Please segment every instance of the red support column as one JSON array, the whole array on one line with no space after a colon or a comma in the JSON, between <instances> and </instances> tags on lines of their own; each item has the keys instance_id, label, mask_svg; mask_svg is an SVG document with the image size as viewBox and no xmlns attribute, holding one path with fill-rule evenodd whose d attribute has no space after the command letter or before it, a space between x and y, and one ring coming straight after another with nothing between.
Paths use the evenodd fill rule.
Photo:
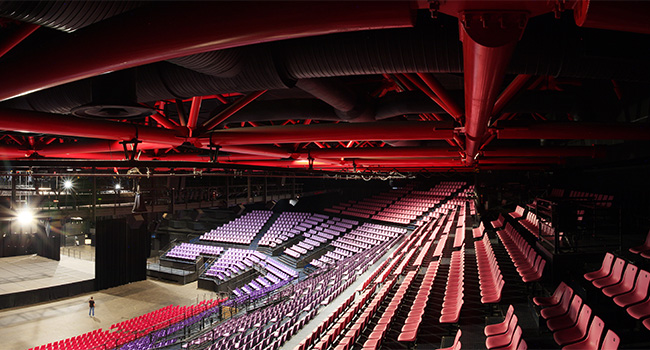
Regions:
<instances>
[{"instance_id":1,"label":"red support column","mask_svg":"<svg viewBox=\"0 0 650 350\"><path fill-rule=\"evenodd\" d=\"M202 97L201 96L197 96L192 98L192 100L189 117L188 118L187 126L189 130L190 136L193 136L193 130L196 128L201 105L202 101Z\"/></svg>"}]
</instances>

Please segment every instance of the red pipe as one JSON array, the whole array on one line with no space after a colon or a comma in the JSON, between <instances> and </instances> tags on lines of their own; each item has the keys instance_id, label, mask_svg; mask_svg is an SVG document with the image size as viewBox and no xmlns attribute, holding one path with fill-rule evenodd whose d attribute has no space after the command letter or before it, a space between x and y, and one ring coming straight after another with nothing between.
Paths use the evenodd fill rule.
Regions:
<instances>
[{"instance_id":1,"label":"red pipe","mask_svg":"<svg viewBox=\"0 0 650 350\"><path fill-rule=\"evenodd\" d=\"M0 57L4 56L8 52L30 35L41 26L38 25L24 22L5 38L0 44Z\"/></svg>"},{"instance_id":2,"label":"red pipe","mask_svg":"<svg viewBox=\"0 0 650 350\"><path fill-rule=\"evenodd\" d=\"M262 90L260 91L256 91L249 94L240 98L234 102L221 112L215 116L211 118L202 125L202 129L207 130L211 130L218 125L251 102L266 92L268 90Z\"/></svg>"},{"instance_id":3,"label":"red pipe","mask_svg":"<svg viewBox=\"0 0 650 350\"><path fill-rule=\"evenodd\" d=\"M532 77L532 75L525 74L521 74L516 76L513 80L499 96L496 101L493 108L492 113L493 116L499 115L503 109L505 105L509 103L515 95L525 87Z\"/></svg>"},{"instance_id":4,"label":"red pipe","mask_svg":"<svg viewBox=\"0 0 650 350\"><path fill-rule=\"evenodd\" d=\"M424 93L435 102L449 114L456 119L454 116L454 111L445 104L439 97L417 78L417 76L413 74L403 74L407 79L420 90Z\"/></svg>"},{"instance_id":5,"label":"red pipe","mask_svg":"<svg viewBox=\"0 0 650 350\"><path fill-rule=\"evenodd\" d=\"M293 155L283 149L271 146L223 146L219 149L226 152L231 152L235 153L251 155L279 158L286 158L293 157Z\"/></svg>"},{"instance_id":6,"label":"red pipe","mask_svg":"<svg viewBox=\"0 0 650 350\"><path fill-rule=\"evenodd\" d=\"M226 2L198 2L188 7L186 3L165 2L154 6L146 6L81 29L36 55L30 53L11 62L4 62L0 67L0 77L13 83L0 85L0 100L106 73L178 57L210 51L267 42L335 33L374 29L413 27L411 1L378 2L271 2L267 1L251 2ZM215 14L219 14L219 20L215 20Z\"/></svg>"},{"instance_id":7,"label":"red pipe","mask_svg":"<svg viewBox=\"0 0 650 350\"><path fill-rule=\"evenodd\" d=\"M308 125L264 126L253 128L234 128L214 131L210 135L212 144L225 145L238 145L284 143L323 142L342 142L357 139L362 136L364 140L439 140L451 138L453 134L453 123L449 122L372 122L368 123L312 124Z\"/></svg>"},{"instance_id":8,"label":"red pipe","mask_svg":"<svg viewBox=\"0 0 650 350\"><path fill-rule=\"evenodd\" d=\"M615 123L563 122L541 122L518 126L506 126L509 124L503 123L497 130L498 139L583 139L606 140L650 140L650 126L638 123L619 124Z\"/></svg>"},{"instance_id":9,"label":"red pipe","mask_svg":"<svg viewBox=\"0 0 650 350\"><path fill-rule=\"evenodd\" d=\"M190 134L190 136L192 136L192 132L196 127L201 106L202 101L202 97L200 96L196 96L192 98L192 99L189 117L188 118L187 126L189 130Z\"/></svg>"},{"instance_id":10,"label":"red pipe","mask_svg":"<svg viewBox=\"0 0 650 350\"><path fill-rule=\"evenodd\" d=\"M577 0L574 9L574 18L577 25L583 27L613 30L650 34L650 2L646 1L607 1Z\"/></svg>"},{"instance_id":11,"label":"red pipe","mask_svg":"<svg viewBox=\"0 0 650 350\"><path fill-rule=\"evenodd\" d=\"M422 80L440 99L448 108L452 117L458 121L460 121L462 117L463 113L461 109L457 104L455 100L449 95L447 91L433 75L429 73L416 73Z\"/></svg>"},{"instance_id":12,"label":"red pipe","mask_svg":"<svg viewBox=\"0 0 650 350\"><path fill-rule=\"evenodd\" d=\"M116 122L79 118L71 116L45 113L41 112L5 109L0 109L0 130L7 130L23 132L49 134L65 136L95 138L115 140L131 140L136 138L141 141L178 146L186 140L182 130L173 130Z\"/></svg>"},{"instance_id":13,"label":"red pipe","mask_svg":"<svg viewBox=\"0 0 650 350\"><path fill-rule=\"evenodd\" d=\"M458 149L449 148L408 147L407 147L396 147L392 148L361 148L343 149L339 148L335 149L315 149L310 151L311 157L322 158L329 158L336 159L345 158L350 159L367 158L432 158L436 157L445 158L453 158L458 157ZM306 158L306 153L301 155Z\"/></svg>"},{"instance_id":14,"label":"red pipe","mask_svg":"<svg viewBox=\"0 0 650 350\"><path fill-rule=\"evenodd\" d=\"M508 63L525 25L526 19L525 13L517 12L507 12L495 14L488 14L477 11L473 12L466 11L461 14L460 23L460 38L463 43L464 66L465 104L466 119L465 132L466 141L465 146L467 164L472 164L485 135L487 127Z\"/></svg>"},{"instance_id":15,"label":"red pipe","mask_svg":"<svg viewBox=\"0 0 650 350\"><path fill-rule=\"evenodd\" d=\"M159 113L154 113L156 114L151 115L152 119L153 119L162 126L167 129L173 129L177 126L173 122L164 116Z\"/></svg>"}]
</instances>

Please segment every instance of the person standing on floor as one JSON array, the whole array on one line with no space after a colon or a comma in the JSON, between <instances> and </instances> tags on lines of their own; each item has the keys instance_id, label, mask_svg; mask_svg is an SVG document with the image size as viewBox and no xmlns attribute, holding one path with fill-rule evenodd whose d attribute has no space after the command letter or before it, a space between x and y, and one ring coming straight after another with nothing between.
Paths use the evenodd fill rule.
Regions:
<instances>
[{"instance_id":1,"label":"person standing on floor","mask_svg":"<svg viewBox=\"0 0 650 350\"><path fill-rule=\"evenodd\" d=\"M94 317L95 302L92 296L91 295L89 302L88 300L89 306L89 316L93 316Z\"/></svg>"}]
</instances>

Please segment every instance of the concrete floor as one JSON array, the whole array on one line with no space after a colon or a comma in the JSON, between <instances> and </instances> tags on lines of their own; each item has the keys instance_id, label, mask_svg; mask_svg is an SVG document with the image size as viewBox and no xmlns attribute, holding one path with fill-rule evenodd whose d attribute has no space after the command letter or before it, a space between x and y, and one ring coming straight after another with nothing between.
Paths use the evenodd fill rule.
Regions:
<instances>
[{"instance_id":1,"label":"concrete floor","mask_svg":"<svg viewBox=\"0 0 650 350\"><path fill-rule=\"evenodd\" d=\"M171 304L178 305L189 305L205 299L217 298L215 294L202 290L198 290L196 282L182 286L174 284L152 280L146 280L89 294L86 294L57 301L10 309L0 310L0 329L1 349L12 350L26 349L75 336L100 328L109 329L112 324L147 313ZM95 317L88 316L88 306L87 301L91 295L96 300Z\"/></svg>"}]
</instances>

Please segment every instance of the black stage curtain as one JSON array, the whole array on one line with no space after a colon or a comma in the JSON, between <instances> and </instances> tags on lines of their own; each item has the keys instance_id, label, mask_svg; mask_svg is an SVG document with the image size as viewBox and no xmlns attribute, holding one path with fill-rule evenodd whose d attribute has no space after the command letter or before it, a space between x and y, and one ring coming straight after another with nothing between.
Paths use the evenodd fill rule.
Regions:
<instances>
[{"instance_id":1,"label":"black stage curtain","mask_svg":"<svg viewBox=\"0 0 650 350\"><path fill-rule=\"evenodd\" d=\"M150 238L147 233L147 227L143 215L137 215L127 218L101 220L97 222L96 231L96 289L104 289L146 279L146 260L149 253L149 244Z\"/></svg>"}]
</instances>

